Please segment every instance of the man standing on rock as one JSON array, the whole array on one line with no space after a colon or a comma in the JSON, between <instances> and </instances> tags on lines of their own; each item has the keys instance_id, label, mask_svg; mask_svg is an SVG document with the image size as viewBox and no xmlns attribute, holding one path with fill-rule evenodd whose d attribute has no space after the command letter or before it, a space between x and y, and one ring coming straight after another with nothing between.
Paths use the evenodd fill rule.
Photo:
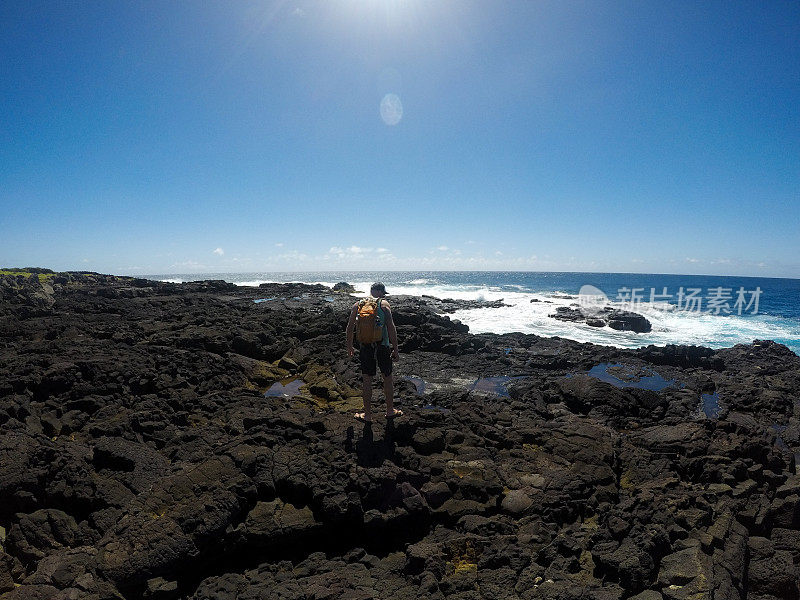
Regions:
<instances>
[{"instance_id":1,"label":"man standing on rock","mask_svg":"<svg viewBox=\"0 0 800 600\"><path fill-rule=\"evenodd\" d=\"M363 376L362 389L364 412L355 414L356 418L370 423L372 419L371 405L372 393L372 383L378 366L383 374L383 387L386 400L386 417L391 418L402 415L402 411L393 407L393 381L392 374L393 366L392 361L398 361L399 357L396 328L393 319L389 302L385 300L386 290L383 283L377 282L371 286L370 295L377 300L377 320L381 329L380 340L372 343L360 343L360 350L359 354L361 370ZM346 329L347 349L349 357L354 355L353 339L354 335L354 328L359 310L364 301L354 303Z\"/></svg>"}]
</instances>

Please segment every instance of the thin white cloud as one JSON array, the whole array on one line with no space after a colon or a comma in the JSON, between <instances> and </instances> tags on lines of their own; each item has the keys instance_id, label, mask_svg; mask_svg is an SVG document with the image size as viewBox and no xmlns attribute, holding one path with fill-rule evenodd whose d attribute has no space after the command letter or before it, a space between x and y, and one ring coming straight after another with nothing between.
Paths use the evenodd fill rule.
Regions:
<instances>
[{"instance_id":1,"label":"thin white cloud","mask_svg":"<svg viewBox=\"0 0 800 600\"><path fill-rule=\"evenodd\" d=\"M213 249L213 253L218 255L220 256L224 255L224 251L221 247L217 247L214 251Z\"/></svg>"},{"instance_id":2,"label":"thin white cloud","mask_svg":"<svg viewBox=\"0 0 800 600\"><path fill-rule=\"evenodd\" d=\"M192 271L198 271L209 270L209 267L206 265L193 260L184 261L172 263L171 268L184 269L182 268L188 269Z\"/></svg>"},{"instance_id":3,"label":"thin white cloud","mask_svg":"<svg viewBox=\"0 0 800 600\"><path fill-rule=\"evenodd\" d=\"M353 245L349 247L344 247L334 246L329 249L328 254L331 255L344 256L359 257L375 252L384 254L390 252L385 248L361 247L359 246Z\"/></svg>"},{"instance_id":4,"label":"thin white cloud","mask_svg":"<svg viewBox=\"0 0 800 600\"><path fill-rule=\"evenodd\" d=\"M524 257L494 257L488 258L481 255L471 256L460 256L455 251L445 254L437 254L419 258L414 258L403 262L403 267L412 270L428 268L443 268L448 270L469 269L506 269L510 267L523 268L529 267L534 265L541 266L536 256Z\"/></svg>"},{"instance_id":5,"label":"thin white cloud","mask_svg":"<svg viewBox=\"0 0 800 600\"><path fill-rule=\"evenodd\" d=\"M285 260L304 261L310 257L307 254L299 252L295 250L294 250L278 255L277 258L281 260Z\"/></svg>"},{"instance_id":6,"label":"thin white cloud","mask_svg":"<svg viewBox=\"0 0 800 600\"><path fill-rule=\"evenodd\" d=\"M324 255L315 257L315 259L324 261L329 264L335 264L337 263L351 267L365 268L368 265L376 261L380 261L380 264L395 264L397 259L388 248L380 247L364 247L353 245L348 247L332 246Z\"/></svg>"},{"instance_id":7,"label":"thin white cloud","mask_svg":"<svg viewBox=\"0 0 800 600\"><path fill-rule=\"evenodd\" d=\"M280 242L274 244L276 245L274 246L279 247L283 247L284 245L284 243Z\"/></svg>"},{"instance_id":8,"label":"thin white cloud","mask_svg":"<svg viewBox=\"0 0 800 600\"><path fill-rule=\"evenodd\" d=\"M436 247L437 250L442 251L447 251L449 246L443 245Z\"/></svg>"}]
</instances>

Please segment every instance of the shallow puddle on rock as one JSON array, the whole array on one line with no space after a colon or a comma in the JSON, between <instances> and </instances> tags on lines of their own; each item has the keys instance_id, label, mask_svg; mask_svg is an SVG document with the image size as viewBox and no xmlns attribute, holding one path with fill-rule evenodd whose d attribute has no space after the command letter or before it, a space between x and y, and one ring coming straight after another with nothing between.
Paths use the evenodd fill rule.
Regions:
<instances>
[{"instance_id":1,"label":"shallow puddle on rock","mask_svg":"<svg viewBox=\"0 0 800 600\"><path fill-rule=\"evenodd\" d=\"M714 392L715 393L705 393L701 394L701 409L705 416L710 419L717 419L721 410L720 405L720 399L718 393Z\"/></svg>"},{"instance_id":2,"label":"shallow puddle on rock","mask_svg":"<svg viewBox=\"0 0 800 600\"><path fill-rule=\"evenodd\" d=\"M450 409L445 408L437 405L431 404L424 404L422 407L423 410L429 410L436 411L447 414L447 413L451 412Z\"/></svg>"},{"instance_id":3,"label":"shallow puddle on rock","mask_svg":"<svg viewBox=\"0 0 800 600\"><path fill-rule=\"evenodd\" d=\"M401 379L408 381L414 384L417 395L422 395L425 393L426 383L422 378L415 376L402 376Z\"/></svg>"},{"instance_id":4,"label":"shallow puddle on rock","mask_svg":"<svg viewBox=\"0 0 800 600\"><path fill-rule=\"evenodd\" d=\"M791 448L786 443L781 434L787 429L787 425L774 424L769 427L776 433L776 446L785 453L794 456L795 461L795 465L800 465L800 452L793 452Z\"/></svg>"},{"instance_id":5,"label":"shallow puddle on rock","mask_svg":"<svg viewBox=\"0 0 800 600\"><path fill-rule=\"evenodd\" d=\"M468 392L476 392L494 394L504 397L509 397L510 395L506 387L511 381L523 378L526 376L495 376L491 377L485 377L476 379L470 388Z\"/></svg>"},{"instance_id":6,"label":"shallow puddle on rock","mask_svg":"<svg viewBox=\"0 0 800 600\"><path fill-rule=\"evenodd\" d=\"M274 383L265 393L265 397L280 397L291 398L300 394L299 388L306 383L301 379L291 378Z\"/></svg>"},{"instance_id":7,"label":"shallow puddle on rock","mask_svg":"<svg viewBox=\"0 0 800 600\"><path fill-rule=\"evenodd\" d=\"M332 303L337 299L333 296L328 295L323 297L323 300L327 302Z\"/></svg>"},{"instance_id":8,"label":"shallow puddle on rock","mask_svg":"<svg viewBox=\"0 0 800 600\"><path fill-rule=\"evenodd\" d=\"M587 375L611 384L619 388L638 388L657 392L672 386L683 387L675 380L667 380L653 370L648 368L641 369L628 367L617 363L600 363L589 370ZM612 368L619 376L611 373Z\"/></svg>"},{"instance_id":9,"label":"shallow puddle on rock","mask_svg":"<svg viewBox=\"0 0 800 600\"><path fill-rule=\"evenodd\" d=\"M278 299L274 297L269 297L271 298L266 298L256 299L252 301L255 303L259 303L271 301Z\"/></svg>"},{"instance_id":10,"label":"shallow puddle on rock","mask_svg":"<svg viewBox=\"0 0 800 600\"><path fill-rule=\"evenodd\" d=\"M408 381L414 384L417 397L425 394L427 384L424 379L416 376L401 376L401 379ZM449 413L450 409L437 405L428 403L422 405L422 409L436 411L443 413Z\"/></svg>"}]
</instances>

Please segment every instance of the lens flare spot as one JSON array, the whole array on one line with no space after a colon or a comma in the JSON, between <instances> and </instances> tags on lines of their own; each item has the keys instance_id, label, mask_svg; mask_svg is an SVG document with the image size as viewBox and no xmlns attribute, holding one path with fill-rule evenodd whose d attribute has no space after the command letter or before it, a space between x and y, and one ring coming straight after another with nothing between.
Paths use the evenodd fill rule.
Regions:
<instances>
[{"instance_id":1,"label":"lens flare spot","mask_svg":"<svg viewBox=\"0 0 800 600\"><path fill-rule=\"evenodd\" d=\"M395 94L390 93L384 96L380 104L380 114L383 121L388 125L393 126L398 124L402 118L403 114L403 108L400 98Z\"/></svg>"}]
</instances>

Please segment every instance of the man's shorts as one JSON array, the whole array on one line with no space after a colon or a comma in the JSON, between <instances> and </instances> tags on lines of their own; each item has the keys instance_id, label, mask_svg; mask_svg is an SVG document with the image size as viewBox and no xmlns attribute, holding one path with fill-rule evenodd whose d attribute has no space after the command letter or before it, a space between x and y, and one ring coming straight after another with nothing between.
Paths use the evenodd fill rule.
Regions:
<instances>
[{"instance_id":1,"label":"man's shorts","mask_svg":"<svg viewBox=\"0 0 800 600\"><path fill-rule=\"evenodd\" d=\"M384 376L391 375L393 366L391 358L391 352L390 347L379 343L373 344L361 344L359 354L361 370L364 375L376 376L376 366L379 366Z\"/></svg>"}]
</instances>

